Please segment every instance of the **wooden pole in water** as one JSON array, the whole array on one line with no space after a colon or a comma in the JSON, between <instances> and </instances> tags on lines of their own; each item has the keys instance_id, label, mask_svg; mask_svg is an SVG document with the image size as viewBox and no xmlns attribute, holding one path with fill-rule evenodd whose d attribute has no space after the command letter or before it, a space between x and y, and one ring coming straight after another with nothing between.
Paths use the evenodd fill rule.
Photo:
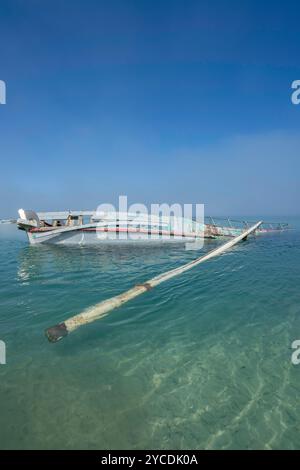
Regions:
<instances>
[{"instance_id":1,"label":"wooden pole in water","mask_svg":"<svg viewBox=\"0 0 300 470\"><path fill-rule=\"evenodd\" d=\"M109 312L158 285L206 261L223 253L255 231L262 223L262 220L245 231L240 235L234 238L206 254L186 264L166 272L153 278L146 282L137 285L127 291L109 299L103 301L93 306L55 326L48 328L45 332L47 337L50 342L57 342L68 334L82 325L92 322L107 315Z\"/></svg>"}]
</instances>

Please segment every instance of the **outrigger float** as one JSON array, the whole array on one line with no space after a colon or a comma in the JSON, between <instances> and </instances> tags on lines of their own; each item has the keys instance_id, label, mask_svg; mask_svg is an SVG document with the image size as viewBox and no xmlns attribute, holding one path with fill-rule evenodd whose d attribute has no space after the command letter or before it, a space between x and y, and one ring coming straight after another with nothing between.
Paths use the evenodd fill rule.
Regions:
<instances>
[{"instance_id":1,"label":"outrigger float","mask_svg":"<svg viewBox=\"0 0 300 470\"><path fill-rule=\"evenodd\" d=\"M242 221L244 220L205 218L203 225L191 219L173 216L161 216L123 212L72 211L50 212L38 212L20 209L17 224L18 228L25 231L31 244L49 243L60 244L90 244L112 242L182 242L188 242L209 238L215 238L223 236L235 237L242 234L254 222ZM289 228L288 224L263 222L256 230L256 234L285 230Z\"/></svg>"}]
</instances>

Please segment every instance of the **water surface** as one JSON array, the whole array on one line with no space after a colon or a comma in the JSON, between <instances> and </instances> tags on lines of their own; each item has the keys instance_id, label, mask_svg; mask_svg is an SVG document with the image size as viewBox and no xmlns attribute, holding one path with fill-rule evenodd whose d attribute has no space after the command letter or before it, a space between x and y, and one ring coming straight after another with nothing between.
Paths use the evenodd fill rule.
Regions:
<instances>
[{"instance_id":1,"label":"water surface","mask_svg":"<svg viewBox=\"0 0 300 470\"><path fill-rule=\"evenodd\" d=\"M113 312L105 318L81 328L57 344L49 344L44 335L46 328L157 274L195 258L199 253L176 247L92 247L28 246L24 233L16 233L16 226L1 226L0 233L0 337L7 344L7 364L0 367L0 448L41 449L181 449L281 448L290 449L300 448L300 367L291 364L291 342L300 338L300 234L299 230L253 238L240 244L231 251L157 287ZM203 252L215 247L218 242L206 242Z\"/></svg>"}]
</instances>

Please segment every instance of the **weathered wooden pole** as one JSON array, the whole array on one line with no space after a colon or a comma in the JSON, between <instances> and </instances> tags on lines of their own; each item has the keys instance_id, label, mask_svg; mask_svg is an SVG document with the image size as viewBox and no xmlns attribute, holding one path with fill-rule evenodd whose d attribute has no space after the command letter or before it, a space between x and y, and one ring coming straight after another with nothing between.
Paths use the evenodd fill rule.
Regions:
<instances>
[{"instance_id":1,"label":"weathered wooden pole","mask_svg":"<svg viewBox=\"0 0 300 470\"><path fill-rule=\"evenodd\" d=\"M166 272L151 279L146 282L137 285L127 291L109 299L103 301L66 320L61 323L49 328L45 332L47 337L50 342L57 342L68 334L82 325L92 322L107 315L111 311L138 296L160 284L206 261L223 253L255 231L263 222L260 221L238 236L225 243L219 247L200 257L186 264Z\"/></svg>"}]
</instances>

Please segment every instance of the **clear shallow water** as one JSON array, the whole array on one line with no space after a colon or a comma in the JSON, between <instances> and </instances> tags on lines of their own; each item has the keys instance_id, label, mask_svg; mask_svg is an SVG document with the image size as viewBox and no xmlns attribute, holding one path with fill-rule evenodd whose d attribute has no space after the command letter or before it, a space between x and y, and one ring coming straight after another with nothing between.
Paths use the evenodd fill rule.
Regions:
<instances>
[{"instance_id":1,"label":"clear shallow water","mask_svg":"<svg viewBox=\"0 0 300 470\"><path fill-rule=\"evenodd\" d=\"M12 226L0 226L0 338L7 344L7 365L0 365L0 448L87 449L106 449L273 448L300 449L300 366L291 365L291 341L300 338L300 220L293 222L297 230L286 233L262 236L240 244L227 254L203 264L141 296L99 321L81 328L59 343L50 345L43 334L46 328L90 306L154 275L195 258L199 253L178 248L123 247L117 248L28 246L25 237ZM216 246L216 241L205 243L203 252Z\"/></svg>"}]
</instances>

